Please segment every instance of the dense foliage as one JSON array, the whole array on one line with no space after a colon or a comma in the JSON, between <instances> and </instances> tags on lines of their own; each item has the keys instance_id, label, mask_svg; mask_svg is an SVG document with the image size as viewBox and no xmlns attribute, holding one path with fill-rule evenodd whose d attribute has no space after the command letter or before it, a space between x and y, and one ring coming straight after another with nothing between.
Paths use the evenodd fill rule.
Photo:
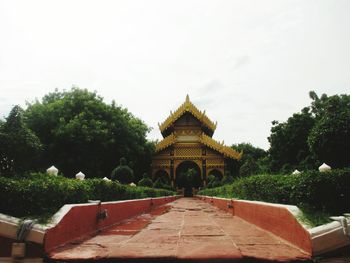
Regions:
<instances>
[{"instance_id":1,"label":"dense foliage","mask_svg":"<svg viewBox=\"0 0 350 263\"><path fill-rule=\"evenodd\" d=\"M222 178L217 174L213 173L210 173L207 179L207 184L206 188L213 188L225 185L225 184L229 184L233 182L234 181L234 177L228 172L226 172ZM220 174L221 176L221 173Z\"/></svg>"},{"instance_id":2,"label":"dense foliage","mask_svg":"<svg viewBox=\"0 0 350 263\"><path fill-rule=\"evenodd\" d=\"M350 168L346 168L323 173L315 171L304 172L298 175L258 175L237 179L231 184L221 187L210 189L204 189L198 193L202 195L217 196L229 198L234 198L263 201L269 202L295 205L315 211L325 211L336 214L341 214L350 210Z\"/></svg>"},{"instance_id":3,"label":"dense foliage","mask_svg":"<svg viewBox=\"0 0 350 263\"><path fill-rule=\"evenodd\" d=\"M149 129L141 120L135 117L125 109L116 105L114 101L109 105L105 103L102 98L95 93L83 89L73 88L72 90L62 92L56 91L45 96L42 100L30 104L24 113L26 125L37 135L45 149L40 158L41 164L35 168L43 170L54 164L66 177L73 177L78 171L82 171L89 177L103 177L109 175L113 168L117 165L120 158L125 157L129 160L138 179L149 167L154 145L146 140L146 134Z\"/></svg>"},{"instance_id":4,"label":"dense foliage","mask_svg":"<svg viewBox=\"0 0 350 263\"><path fill-rule=\"evenodd\" d=\"M312 159L307 141L310 132L315 122L314 118L311 113L309 108L304 108L300 113L296 113L285 122L281 123L274 121L271 130L271 134L268 139L270 143L269 155L270 159L270 167L273 172L279 172L277 171L287 172L296 168L303 170L314 167L314 163Z\"/></svg>"},{"instance_id":5,"label":"dense foliage","mask_svg":"<svg viewBox=\"0 0 350 263\"><path fill-rule=\"evenodd\" d=\"M319 99L316 94L312 93L310 94L314 99L312 105L312 109L315 116L316 123L309 134L308 141L311 152L320 161L325 162L335 167L343 167L350 166L350 160L349 156L350 146L350 95L344 95L327 97L326 95L322 95Z\"/></svg>"},{"instance_id":6,"label":"dense foliage","mask_svg":"<svg viewBox=\"0 0 350 263\"><path fill-rule=\"evenodd\" d=\"M236 151L241 152L243 151L243 155L241 161L240 159L238 170L239 168L239 176L247 176L261 173L267 171L266 164L267 152L264 150L258 147L254 147L252 144L248 143L240 143L238 144L233 144L231 147L236 150Z\"/></svg>"},{"instance_id":7,"label":"dense foliage","mask_svg":"<svg viewBox=\"0 0 350 263\"><path fill-rule=\"evenodd\" d=\"M23 110L18 106L14 106L6 119L6 122L0 123L0 176L12 176L15 174L21 173L35 168L38 164L38 160L42 151L42 145L39 139L24 123Z\"/></svg>"},{"instance_id":8,"label":"dense foliage","mask_svg":"<svg viewBox=\"0 0 350 263\"><path fill-rule=\"evenodd\" d=\"M80 180L70 179L60 176L49 176L46 174L35 173L19 179L0 177L0 212L7 214L20 217L55 213L59 208L65 204L76 203L84 203L90 200L112 201L121 200L165 196L174 194L174 192L161 189L154 189L146 187L132 187L111 181L106 181L102 179L94 179Z\"/></svg>"},{"instance_id":9,"label":"dense foliage","mask_svg":"<svg viewBox=\"0 0 350 263\"><path fill-rule=\"evenodd\" d=\"M313 169L324 162L335 168L341 168L350 166L350 160L347 155L350 149L350 95L340 95L328 96L324 94L319 98L315 92L310 92L310 98L313 100L310 107L304 108L300 113L296 113L285 122L280 123L274 120L271 130L271 134L268 139L270 143L269 156L269 167L272 172L277 172L288 173L295 169L302 170Z\"/></svg>"}]
</instances>

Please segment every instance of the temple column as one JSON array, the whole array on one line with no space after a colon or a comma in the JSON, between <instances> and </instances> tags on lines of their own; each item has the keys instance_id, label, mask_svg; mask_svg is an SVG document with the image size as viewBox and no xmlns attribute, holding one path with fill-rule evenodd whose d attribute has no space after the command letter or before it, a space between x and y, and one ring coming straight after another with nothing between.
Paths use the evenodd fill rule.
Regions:
<instances>
[{"instance_id":1,"label":"temple column","mask_svg":"<svg viewBox=\"0 0 350 263\"><path fill-rule=\"evenodd\" d=\"M206 174L206 161L204 158L202 161L202 178L203 186L206 187L206 182L207 184L206 179L207 181Z\"/></svg>"},{"instance_id":2,"label":"temple column","mask_svg":"<svg viewBox=\"0 0 350 263\"><path fill-rule=\"evenodd\" d=\"M174 173L174 162L175 161L171 160L170 165L170 173L171 183L173 187L175 186Z\"/></svg>"}]
</instances>

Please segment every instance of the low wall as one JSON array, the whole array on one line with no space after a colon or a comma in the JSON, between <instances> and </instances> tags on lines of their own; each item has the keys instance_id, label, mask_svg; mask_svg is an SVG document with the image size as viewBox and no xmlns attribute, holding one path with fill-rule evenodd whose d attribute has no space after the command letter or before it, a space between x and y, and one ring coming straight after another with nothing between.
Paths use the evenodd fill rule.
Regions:
<instances>
[{"instance_id":1,"label":"low wall","mask_svg":"<svg viewBox=\"0 0 350 263\"><path fill-rule=\"evenodd\" d=\"M316 256L326 253L348 246L350 247L350 221L348 218L347 223L347 229L344 228L341 223L336 221L323 225L314 228L309 231L312 237L313 249L313 254Z\"/></svg>"},{"instance_id":2,"label":"low wall","mask_svg":"<svg viewBox=\"0 0 350 263\"><path fill-rule=\"evenodd\" d=\"M83 238L96 233L97 231L115 224L121 221L145 212L150 211L153 207L165 204L173 201L179 197L177 196L170 196L168 197L152 198L131 200L111 202L104 202L99 205L95 203L67 205L63 206L58 213L56 213L53 219L53 225L46 231L44 239L44 249L47 254L49 251L70 241ZM97 220L97 213L106 209L109 216L105 219L101 220Z\"/></svg>"},{"instance_id":3,"label":"low wall","mask_svg":"<svg viewBox=\"0 0 350 263\"><path fill-rule=\"evenodd\" d=\"M17 237L18 225L20 224L21 220L18 218L13 217L2 214L0 214L0 262L3 262L5 258L10 258L12 253L12 243L19 242L16 241ZM43 241L45 230L41 228L36 225L29 233L26 237L26 257L33 258L43 257L44 253L42 243L43 245Z\"/></svg>"},{"instance_id":4,"label":"low wall","mask_svg":"<svg viewBox=\"0 0 350 263\"><path fill-rule=\"evenodd\" d=\"M299 209L294 206L276 204L261 202L228 199L205 196L196 196L200 199L243 219L278 236L308 253L312 255L312 245L310 233L298 222L293 214Z\"/></svg>"}]
</instances>

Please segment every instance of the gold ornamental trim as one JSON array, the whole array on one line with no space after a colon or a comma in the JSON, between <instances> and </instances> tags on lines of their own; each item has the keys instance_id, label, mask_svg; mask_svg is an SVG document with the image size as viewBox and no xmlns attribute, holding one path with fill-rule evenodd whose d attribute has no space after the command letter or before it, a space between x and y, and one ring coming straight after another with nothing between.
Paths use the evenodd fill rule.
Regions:
<instances>
[{"instance_id":1,"label":"gold ornamental trim","mask_svg":"<svg viewBox=\"0 0 350 263\"><path fill-rule=\"evenodd\" d=\"M176 142L176 138L174 134L172 132L170 135L166 137L157 144L156 147L155 151L158 152L168 147Z\"/></svg>"},{"instance_id":2,"label":"gold ornamental trim","mask_svg":"<svg viewBox=\"0 0 350 263\"><path fill-rule=\"evenodd\" d=\"M162 123L158 125L161 132L163 132L168 128L185 113L188 112L190 113L196 118L203 124L213 132L215 131L217 125L218 124L213 122L206 116L205 111L200 111L190 100L188 94L186 97L186 101L174 112L170 112L170 116Z\"/></svg>"},{"instance_id":3,"label":"gold ornamental trim","mask_svg":"<svg viewBox=\"0 0 350 263\"><path fill-rule=\"evenodd\" d=\"M224 145L224 142L220 143L216 141L210 137L203 133L202 134L200 137L200 142L212 149L217 151L221 153L226 157L228 157L233 159L240 160L243 154L243 152L240 152L240 153L236 151L230 147Z\"/></svg>"}]
</instances>

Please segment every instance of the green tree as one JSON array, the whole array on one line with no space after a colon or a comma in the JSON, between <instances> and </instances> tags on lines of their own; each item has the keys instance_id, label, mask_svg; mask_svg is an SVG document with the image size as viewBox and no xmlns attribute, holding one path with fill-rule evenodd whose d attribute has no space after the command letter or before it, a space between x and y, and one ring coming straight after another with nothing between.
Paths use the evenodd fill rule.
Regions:
<instances>
[{"instance_id":1,"label":"green tree","mask_svg":"<svg viewBox=\"0 0 350 263\"><path fill-rule=\"evenodd\" d=\"M125 158L123 156L121 159L120 157L120 162L119 166L114 169L111 174L111 179L113 180L117 180L121 183L124 184L128 184L134 182L134 176L133 171L127 164L127 162Z\"/></svg>"},{"instance_id":2,"label":"green tree","mask_svg":"<svg viewBox=\"0 0 350 263\"><path fill-rule=\"evenodd\" d=\"M350 95L336 95L328 97L328 96L324 94L319 98L315 92L310 92L310 96L313 100L312 105L312 111L315 115L316 123L310 132L308 139L309 146L312 153L320 163L325 162L335 168L350 166L349 152L350 150Z\"/></svg>"},{"instance_id":3,"label":"green tree","mask_svg":"<svg viewBox=\"0 0 350 263\"><path fill-rule=\"evenodd\" d=\"M0 175L6 175L10 176L16 174L18 174L35 169L42 150L42 145L38 137L25 125L23 117L23 112L22 108L18 106L14 106L5 121L0 127Z\"/></svg>"},{"instance_id":4,"label":"green tree","mask_svg":"<svg viewBox=\"0 0 350 263\"><path fill-rule=\"evenodd\" d=\"M260 170L259 169L259 165L258 165L256 160L251 157L249 157L243 164L240 168L239 172L240 176L248 176L258 174Z\"/></svg>"},{"instance_id":5,"label":"green tree","mask_svg":"<svg viewBox=\"0 0 350 263\"><path fill-rule=\"evenodd\" d=\"M300 113L296 113L285 122L281 123L274 121L272 123L271 133L268 139L270 143L269 155L270 163L270 168L273 172L277 172L281 170L283 166L288 165L291 170L295 168L302 169L306 169L314 166L314 162L310 155L309 147L307 141L310 131L313 127L315 122L309 107L305 107Z\"/></svg>"},{"instance_id":6,"label":"green tree","mask_svg":"<svg viewBox=\"0 0 350 263\"><path fill-rule=\"evenodd\" d=\"M238 143L240 144L236 144L232 145L232 148L240 152L243 151L243 155L241 161L240 159L238 170L239 168L239 175L244 176L248 175L249 174L256 174L264 172L266 172L266 166L263 161L267 156L267 152L264 150L258 147L256 147L249 143Z\"/></svg>"},{"instance_id":7,"label":"green tree","mask_svg":"<svg viewBox=\"0 0 350 263\"><path fill-rule=\"evenodd\" d=\"M146 135L149 129L141 120L135 117L126 109L116 105L114 101L109 105L104 102L102 97L98 96L95 92L90 92L84 89L73 88L69 91L56 91L45 96L42 100L29 104L25 113L26 123L40 139L44 146L44 152L41 165L43 170L53 164L61 170L66 176L71 177L78 171L82 170L90 177L105 177L115 166L115 160L124 156L133 163L136 176L140 178L142 174L149 169L153 144L147 142Z\"/></svg>"}]
</instances>

